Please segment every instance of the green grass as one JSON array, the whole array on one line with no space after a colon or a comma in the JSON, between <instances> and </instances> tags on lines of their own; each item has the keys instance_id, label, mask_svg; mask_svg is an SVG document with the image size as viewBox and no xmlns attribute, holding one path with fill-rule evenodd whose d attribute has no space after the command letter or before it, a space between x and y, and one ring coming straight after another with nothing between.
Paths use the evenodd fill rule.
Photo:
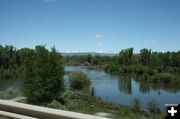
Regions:
<instances>
[{"instance_id":1,"label":"green grass","mask_svg":"<svg viewBox=\"0 0 180 119\"><path fill-rule=\"evenodd\" d=\"M162 114L152 113L151 112L149 117L145 117L140 111L135 111L132 109L128 107L103 101L99 98L95 96L91 96L91 93L88 91L80 91L76 90L76 91L67 90L61 97L65 102L65 104L59 108L57 109L62 109L71 111L83 113L88 114L95 114L98 112L102 112L109 113L114 115L115 119L164 119L164 115ZM49 107L53 108L57 108L58 103L59 102L53 101L53 105L55 105L55 107L53 107L52 105ZM56 104L57 102L57 106Z\"/></svg>"}]
</instances>

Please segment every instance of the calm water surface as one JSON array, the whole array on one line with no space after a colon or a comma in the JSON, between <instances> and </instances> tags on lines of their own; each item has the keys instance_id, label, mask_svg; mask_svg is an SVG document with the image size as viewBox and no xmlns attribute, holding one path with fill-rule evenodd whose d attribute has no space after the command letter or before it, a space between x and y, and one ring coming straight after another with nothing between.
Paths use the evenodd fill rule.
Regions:
<instances>
[{"instance_id":1,"label":"calm water surface","mask_svg":"<svg viewBox=\"0 0 180 119\"><path fill-rule=\"evenodd\" d=\"M106 101L110 101L114 103L130 106L132 105L132 101L134 98L138 98L140 100L142 109L143 108L147 108L146 106L149 101L153 99L158 103L161 108L162 112L164 112L164 104L171 104L180 103L180 91L176 91L176 93L169 92L162 89L160 89L156 88L156 90L147 85L148 84L145 85L135 81L133 78L127 79L123 79L125 78L116 75L112 75L108 74L103 71L92 70L88 70L86 67L78 66L74 66L72 67L65 67L66 71L73 71L80 70L88 75L92 81L92 86L94 86L96 91L96 95L100 97L102 99Z\"/></svg>"},{"instance_id":2,"label":"calm water surface","mask_svg":"<svg viewBox=\"0 0 180 119\"><path fill-rule=\"evenodd\" d=\"M75 71L80 70L88 75L92 81L92 86L94 86L96 91L96 95L102 99L106 101L110 101L111 102L128 106L132 106L132 101L134 98L138 98L140 100L142 108L146 108L147 102L153 99L160 105L162 112L164 112L164 104L171 104L180 103L180 91L176 90L176 93L172 92L169 92L162 89L156 87L156 89L152 88L151 86L146 84L146 85L139 82L137 82L132 78L127 79L116 75L112 75L108 74L103 71L92 70L88 70L86 67L80 66L72 66L70 67L65 67L66 72L67 71ZM20 80L10 80L6 81L1 81L0 84L0 90L3 90L8 88L9 87L19 88L21 84ZM67 82L68 77L69 76L65 75L65 79Z\"/></svg>"}]
</instances>

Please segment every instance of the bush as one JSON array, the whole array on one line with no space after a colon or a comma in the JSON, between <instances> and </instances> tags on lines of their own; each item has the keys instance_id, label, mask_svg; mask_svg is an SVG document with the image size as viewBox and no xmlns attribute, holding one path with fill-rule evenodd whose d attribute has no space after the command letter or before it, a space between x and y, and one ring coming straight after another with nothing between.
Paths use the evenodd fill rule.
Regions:
<instances>
[{"instance_id":1,"label":"bush","mask_svg":"<svg viewBox=\"0 0 180 119\"><path fill-rule=\"evenodd\" d=\"M58 109L64 109L62 110L66 109L65 106L64 106L59 102L57 100L53 100L52 102L47 104L47 107Z\"/></svg>"},{"instance_id":2,"label":"bush","mask_svg":"<svg viewBox=\"0 0 180 119\"><path fill-rule=\"evenodd\" d=\"M3 91L0 91L0 99L11 99L15 98L19 96L21 96L21 94L19 90L17 89L15 89L11 87Z\"/></svg>"},{"instance_id":3,"label":"bush","mask_svg":"<svg viewBox=\"0 0 180 119\"><path fill-rule=\"evenodd\" d=\"M74 71L76 72L72 72L69 76L69 81L71 90L72 89L83 90L81 89L89 88L89 87L91 83L91 81L87 75L80 71Z\"/></svg>"},{"instance_id":4,"label":"bush","mask_svg":"<svg viewBox=\"0 0 180 119\"><path fill-rule=\"evenodd\" d=\"M154 82L164 82L162 83L168 84L170 81L175 80L175 76L169 73L158 73L156 74L155 74L153 78Z\"/></svg>"},{"instance_id":5,"label":"bush","mask_svg":"<svg viewBox=\"0 0 180 119\"><path fill-rule=\"evenodd\" d=\"M149 117L150 116L150 112L146 109L141 109L140 111L143 116Z\"/></svg>"},{"instance_id":6,"label":"bush","mask_svg":"<svg viewBox=\"0 0 180 119\"><path fill-rule=\"evenodd\" d=\"M136 72L138 75L142 75L144 73L144 69L143 66L139 65L136 65Z\"/></svg>"},{"instance_id":7,"label":"bush","mask_svg":"<svg viewBox=\"0 0 180 119\"><path fill-rule=\"evenodd\" d=\"M152 68L148 68L147 71L148 75L152 76L152 75L156 73L154 72L158 72L156 70Z\"/></svg>"},{"instance_id":8,"label":"bush","mask_svg":"<svg viewBox=\"0 0 180 119\"><path fill-rule=\"evenodd\" d=\"M162 66L158 66L157 68L158 72L163 72L163 68L164 69Z\"/></svg>"},{"instance_id":9,"label":"bush","mask_svg":"<svg viewBox=\"0 0 180 119\"><path fill-rule=\"evenodd\" d=\"M140 103L138 98L134 98L133 103L133 109L136 111L140 111Z\"/></svg>"},{"instance_id":10,"label":"bush","mask_svg":"<svg viewBox=\"0 0 180 119\"><path fill-rule=\"evenodd\" d=\"M161 113L161 110L159 106L155 101L154 99L152 100L151 101L147 103L148 109L150 112L155 113Z\"/></svg>"},{"instance_id":11,"label":"bush","mask_svg":"<svg viewBox=\"0 0 180 119\"><path fill-rule=\"evenodd\" d=\"M68 89L63 93L62 94L60 97L64 99L66 98L73 99L78 98L82 98L83 94L84 93L80 90L73 91L75 90L71 91L73 90L68 90Z\"/></svg>"}]
</instances>

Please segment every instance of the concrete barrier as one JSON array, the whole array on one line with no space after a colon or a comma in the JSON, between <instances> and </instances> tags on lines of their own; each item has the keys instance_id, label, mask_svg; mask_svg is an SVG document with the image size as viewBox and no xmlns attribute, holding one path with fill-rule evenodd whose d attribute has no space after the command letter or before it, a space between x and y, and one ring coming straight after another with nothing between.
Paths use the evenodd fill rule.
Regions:
<instances>
[{"instance_id":1,"label":"concrete barrier","mask_svg":"<svg viewBox=\"0 0 180 119\"><path fill-rule=\"evenodd\" d=\"M85 114L73 112L61 110L54 109L38 106L27 104L17 102L10 100L0 100L0 110L4 112L7 112L15 114L22 115L29 117L35 118L48 119L109 119L107 118L101 117Z\"/></svg>"},{"instance_id":2,"label":"concrete barrier","mask_svg":"<svg viewBox=\"0 0 180 119\"><path fill-rule=\"evenodd\" d=\"M12 119L38 119L36 118L22 115L9 112L3 111L0 110L0 119L4 117L5 118L6 117Z\"/></svg>"}]
</instances>

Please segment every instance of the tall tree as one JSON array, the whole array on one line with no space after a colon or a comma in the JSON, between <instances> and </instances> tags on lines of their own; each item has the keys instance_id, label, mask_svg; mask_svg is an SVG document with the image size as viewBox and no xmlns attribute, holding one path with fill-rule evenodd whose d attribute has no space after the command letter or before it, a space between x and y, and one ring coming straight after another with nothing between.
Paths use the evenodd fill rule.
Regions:
<instances>
[{"instance_id":1,"label":"tall tree","mask_svg":"<svg viewBox=\"0 0 180 119\"><path fill-rule=\"evenodd\" d=\"M149 66L151 55L151 50L149 50L145 48L143 49L141 49L140 52L140 63L143 65Z\"/></svg>"},{"instance_id":2,"label":"tall tree","mask_svg":"<svg viewBox=\"0 0 180 119\"><path fill-rule=\"evenodd\" d=\"M64 89L64 79L63 81L64 73L64 68L61 55L56 52L55 48L52 48L50 53L44 46L36 46L35 52L34 56L30 56L32 57L26 62L25 61L25 66L23 78L23 88L24 95L28 97L28 101L32 102L33 103L41 103L45 101L50 101L57 98Z\"/></svg>"},{"instance_id":3,"label":"tall tree","mask_svg":"<svg viewBox=\"0 0 180 119\"><path fill-rule=\"evenodd\" d=\"M119 56L119 63L125 65L131 65L132 64L133 54L133 48L127 48L129 49L122 50L120 51Z\"/></svg>"}]
</instances>

